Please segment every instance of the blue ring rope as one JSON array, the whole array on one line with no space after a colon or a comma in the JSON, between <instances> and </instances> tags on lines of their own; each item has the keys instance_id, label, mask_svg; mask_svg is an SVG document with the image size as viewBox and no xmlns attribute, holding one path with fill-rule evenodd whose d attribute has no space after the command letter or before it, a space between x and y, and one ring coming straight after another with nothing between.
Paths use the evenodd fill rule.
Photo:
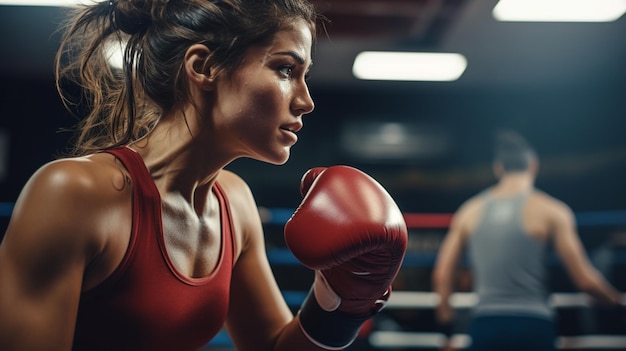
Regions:
<instances>
[{"instance_id":1,"label":"blue ring rope","mask_svg":"<svg viewBox=\"0 0 626 351\"><path fill-rule=\"evenodd\" d=\"M592 211L576 213L577 226L593 226L616 225L626 225L626 210L609 210L607 211ZM265 224L282 225L286 223L290 218L295 210L291 208L271 208L269 211L269 217L265 223ZM10 202L0 202L0 217L10 217L14 207L14 203Z\"/></svg>"}]
</instances>

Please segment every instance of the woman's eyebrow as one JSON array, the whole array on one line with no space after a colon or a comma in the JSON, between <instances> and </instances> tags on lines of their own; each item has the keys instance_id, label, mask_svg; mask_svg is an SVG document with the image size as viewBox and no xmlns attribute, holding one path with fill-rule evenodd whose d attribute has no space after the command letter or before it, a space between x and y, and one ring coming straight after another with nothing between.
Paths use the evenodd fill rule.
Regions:
<instances>
[{"instance_id":1,"label":"woman's eyebrow","mask_svg":"<svg viewBox=\"0 0 626 351\"><path fill-rule=\"evenodd\" d=\"M290 56L295 59L298 63L302 65L305 63L305 59L299 54L293 51L283 51L275 53L275 55L283 55Z\"/></svg>"}]
</instances>

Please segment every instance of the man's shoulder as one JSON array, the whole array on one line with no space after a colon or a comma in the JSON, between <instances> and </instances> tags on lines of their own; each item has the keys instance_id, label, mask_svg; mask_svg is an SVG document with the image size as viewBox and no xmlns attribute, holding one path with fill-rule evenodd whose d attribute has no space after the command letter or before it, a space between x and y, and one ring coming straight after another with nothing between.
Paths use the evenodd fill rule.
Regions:
<instances>
[{"instance_id":1,"label":"man's shoulder","mask_svg":"<svg viewBox=\"0 0 626 351\"><path fill-rule=\"evenodd\" d=\"M532 201L532 206L536 207L545 213L562 216L565 215L567 216L571 214L572 211L569 205L568 205L563 201L543 191L539 190L534 190L530 197L529 201Z\"/></svg>"}]
</instances>

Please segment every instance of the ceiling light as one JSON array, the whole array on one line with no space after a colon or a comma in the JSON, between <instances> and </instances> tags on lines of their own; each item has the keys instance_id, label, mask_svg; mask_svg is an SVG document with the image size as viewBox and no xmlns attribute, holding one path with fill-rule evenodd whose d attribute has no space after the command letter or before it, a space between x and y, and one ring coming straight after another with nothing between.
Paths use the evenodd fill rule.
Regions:
<instances>
[{"instance_id":1,"label":"ceiling light","mask_svg":"<svg viewBox=\"0 0 626 351\"><path fill-rule=\"evenodd\" d=\"M500 21L543 22L610 22L619 19L626 11L626 0L500 0L494 8L492 13L495 18Z\"/></svg>"},{"instance_id":2,"label":"ceiling light","mask_svg":"<svg viewBox=\"0 0 626 351\"><path fill-rule=\"evenodd\" d=\"M355 59L353 66L353 73L356 78L367 80L417 81L453 81L458 79L462 74L467 66L467 62L464 56L454 53L423 53L401 52L361 52Z\"/></svg>"}]
</instances>

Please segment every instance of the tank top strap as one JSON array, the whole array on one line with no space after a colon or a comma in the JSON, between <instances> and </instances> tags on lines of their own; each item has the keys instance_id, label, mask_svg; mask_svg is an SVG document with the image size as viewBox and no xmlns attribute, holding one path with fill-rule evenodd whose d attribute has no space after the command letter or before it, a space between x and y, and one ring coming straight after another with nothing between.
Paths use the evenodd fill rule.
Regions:
<instances>
[{"instance_id":1,"label":"tank top strap","mask_svg":"<svg viewBox=\"0 0 626 351\"><path fill-rule=\"evenodd\" d=\"M133 180L133 186L137 188L142 196L148 196L160 202L160 196L155 184L141 156L134 150L126 146L114 148L103 151L112 154L118 158L129 172Z\"/></svg>"},{"instance_id":2,"label":"tank top strap","mask_svg":"<svg viewBox=\"0 0 626 351\"><path fill-rule=\"evenodd\" d=\"M125 146L105 150L105 152L112 154L118 158L130 173L133 180L133 185L141 196L137 198L151 199L154 204L160 203L160 195L152 178L149 173L141 156L134 150ZM232 211L226 194L222 186L216 181L213 191L217 198L220 205L220 217L223 224L222 237L227 245L230 241L230 250L231 265L234 266L234 258L237 250L235 232L232 219Z\"/></svg>"},{"instance_id":3,"label":"tank top strap","mask_svg":"<svg viewBox=\"0 0 626 351\"><path fill-rule=\"evenodd\" d=\"M234 260L237 250L237 244L235 232L233 224L231 208L227 197L225 192L222 186L216 181L214 185L214 193L217 197L220 204L221 218L224 227L223 230L223 238L225 241L228 237L230 240L231 256L231 260L232 266L234 266L235 258Z\"/></svg>"},{"instance_id":4,"label":"tank top strap","mask_svg":"<svg viewBox=\"0 0 626 351\"><path fill-rule=\"evenodd\" d=\"M520 211L522 210L526 202L530 196L532 192L532 189L530 189L522 192L512 198L512 200Z\"/></svg>"}]
</instances>

